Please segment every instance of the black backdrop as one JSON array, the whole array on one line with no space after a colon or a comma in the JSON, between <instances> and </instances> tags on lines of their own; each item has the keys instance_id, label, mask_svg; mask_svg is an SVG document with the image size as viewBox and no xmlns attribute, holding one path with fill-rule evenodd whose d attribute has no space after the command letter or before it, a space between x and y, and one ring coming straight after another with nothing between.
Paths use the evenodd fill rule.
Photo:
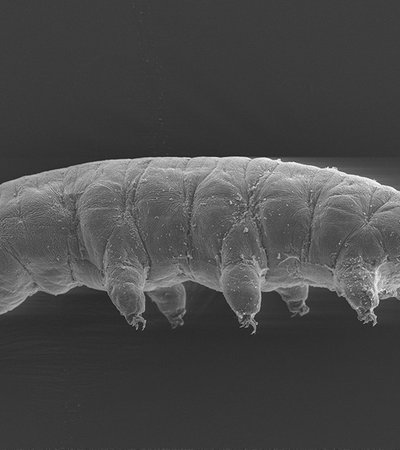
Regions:
<instances>
[{"instance_id":1,"label":"black backdrop","mask_svg":"<svg viewBox=\"0 0 400 450\"><path fill-rule=\"evenodd\" d=\"M252 0L16 1L0 0L0 182L23 175L92 160L145 156L236 155L279 157L333 165L398 186L396 157L400 135L400 3L396 1L256 1ZM313 289L310 296L311 314L292 321L276 294L265 295L257 336L239 329L221 294L190 286L190 310L184 328L172 332L150 302L147 308L148 327L142 334L129 329L103 293L81 289L56 298L40 293L0 319L0 447L85 447L98 448L157 447L301 447L400 447L398 420L400 366L397 347L400 339L400 308L393 298L379 308L379 326L362 327L345 301L326 291Z\"/></svg>"},{"instance_id":2,"label":"black backdrop","mask_svg":"<svg viewBox=\"0 0 400 450\"><path fill-rule=\"evenodd\" d=\"M25 169L40 170L91 160L152 155L176 155L339 156L373 155L386 156L397 154L400 137L400 57L400 4L396 1L307 1L223 0L41 1L2 1L0 5L1 85L0 119L1 157L21 159Z\"/></svg>"}]
</instances>

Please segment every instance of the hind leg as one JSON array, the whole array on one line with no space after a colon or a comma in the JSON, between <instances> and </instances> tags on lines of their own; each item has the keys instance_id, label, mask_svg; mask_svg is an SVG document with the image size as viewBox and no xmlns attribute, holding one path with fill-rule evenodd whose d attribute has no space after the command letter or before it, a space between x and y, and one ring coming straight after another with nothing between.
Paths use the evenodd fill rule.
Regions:
<instances>
[{"instance_id":1,"label":"hind leg","mask_svg":"<svg viewBox=\"0 0 400 450\"><path fill-rule=\"evenodd\" d=\"M293 317L297 315L303 316L309 312L309 308L305 303L307 299L309 291L309 285L302 285L300 286L296 286L285 288L280 288L276 290L280 295L282 299L286 304Z\"/></svg>"},{"instance_id":2,"label":"hind leg","mask_svg":"<svg viewBox=\"0 0 400 450\"><path fill-rule=\"evenodd\" d=\"M186 312L186 292L183 284L178 284L173 286L157 289L146 293L157 305L161 313L167 318L173 329L184 324L183 317Z\"/></svg>"}]
</instances>

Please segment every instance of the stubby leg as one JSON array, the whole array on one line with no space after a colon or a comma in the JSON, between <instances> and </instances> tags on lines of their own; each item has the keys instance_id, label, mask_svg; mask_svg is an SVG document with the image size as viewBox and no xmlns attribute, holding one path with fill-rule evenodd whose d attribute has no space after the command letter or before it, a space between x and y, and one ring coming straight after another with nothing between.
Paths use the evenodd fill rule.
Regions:
<instances>
[{"instance_id":1,"label":"stubby leg","mask_svg":"<svg viewBox=\"0 0 400 450\"><path fill-rule=\"evenodd\" d=\"M260 274L252 264L243 262L223 268L221 279L222 290L225 298L233 311L235 312L242 327L246 327L253 326L252 335L256 332L257 323L254 318L261 308L261 278Z\"/></svg>"},{"instance_id":2,"label":"stubby leg","mask_svg":"<svg viewBox=\"0 0 400 450\"><path fill-rule=\"evenodd\" d=\"M106 284L107 292L114 305L125 318L128 323L138 329L140 323L143 331L146 324L146 320L142 316L145 310L145 296L143 291L144 281L144 275L131 267L121 266L114 269L111 273L107 273L106 278Z\"/></svg>"},{"instance_id":3,"label":"stubby leg","mask_svg":"<svg viewBox=\"0 0 400 450\"><path fill-rule=\"evenodd\" d=\"M241 327L247 327L251 326L253 330L251 334L255 334L257 323L254 318L261 308L261 285L267 266L267 259L259 238L259 233L255 222L250 219L246 219L234 226L228 234L223 240L221 254L221 274L220 283L223 294L229 305L237 316Z\"/></svg>"},{"instance_id":4,"label":"stubby leg","mask_svg":"<svg viewBox=\"0 0 400 450\"><path fill-rule=\"evenodd\" d=\"M184 324L183 317L186 312L186 292L183 284L178 284L170 287L160 288L146 293L157 305L160 311L167 319L173 329Z\"/></svg>"},{"instance_id":5,"label":"stubby leg","mask_svg":"<svg viewBox=\"0 0 400 450\"><path fill-rule=\"evenodd\" d=\"M305 303L307 299L309 291L309 285L302 285L285 288L280 288L276 290L280 295L282 299L286 304L293 317L297 315L302 316L306 314L310 311L309 307Z\"/></svg>"},{"instance_id":6,"label":"stubby leg","mask_svg":"<svg viewBox=\"0 0 400 450\"><path fill-rule=\"evenodd\" d=\"M104 260L104 283L108 294L113 303L129 324L138 329L140 324L144 330L146 324L146 320L142 316L145 310L145 296L143 291L146 279L146 272L144 268L132 252L123 234L117 230L109 240L105 253Z\"/></svg>"},{"instance_id":7,"label":"stubby leg","mask_svg":"<svg viewBox=\"0 0 400 450\"><path fill-rule=\"evenodd\" d=\"M375 326L377 322L377 317L373 311L379 305L379 298L375 283L375 272L370 270L362 266L358 265L356 266L347 268L341 271L338 276L339 285L338 294L344 296L350 305L357 313L358 319L364 323L372 322Z\"/></svg>"}]
</instances>

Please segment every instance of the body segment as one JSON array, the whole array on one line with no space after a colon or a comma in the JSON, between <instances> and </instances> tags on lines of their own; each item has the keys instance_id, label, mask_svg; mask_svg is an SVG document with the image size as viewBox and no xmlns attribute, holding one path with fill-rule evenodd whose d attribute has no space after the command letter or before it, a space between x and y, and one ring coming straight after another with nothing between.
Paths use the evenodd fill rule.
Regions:
<instances>
[{"instance_id":1,"label":"body segment","mask_svg":"<svg viewBox=\"0 0 400 450\"><path fill-rule=\"evenodd\" d=\"M95 162L24 177L0 184L0 313L8 312L37 291L60 294L80 285L106 291L117 308L130 324L144 327L145 293L156 303L173 327L183 324L186 298L183 282L190 280L222 292L242 326L256 326L255 316L261 307L262 292L278 291L292 313L302 315L308 312L306 302L309 286L325 287L346 298L361 320L376 322L374 311L380 299L396 296L400 281L400 192L363 177L348 175L333 168L321 168L265 158L228 157L224 158L183 158L167 157Z\"/></svg>"}]
</instances>

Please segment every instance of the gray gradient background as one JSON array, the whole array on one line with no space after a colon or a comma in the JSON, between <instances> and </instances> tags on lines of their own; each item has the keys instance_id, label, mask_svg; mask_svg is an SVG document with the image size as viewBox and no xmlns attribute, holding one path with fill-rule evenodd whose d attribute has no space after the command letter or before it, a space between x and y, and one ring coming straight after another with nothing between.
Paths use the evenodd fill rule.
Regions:
<instances>
[{"instance_id":1,"label":"gray gradient background","mask_svg":"<svg viewBox=\"0 0 400 450\"><path fill-rule=\"evenodd\" d=\"M400 145L400 3L395 1L224 1L220 0L78 1L0 1L0 182L23 175L93 160L146 156L233 155L276 157L324 166L329 165L400 188ZM220 293L189 285L189 310L184 328L172 332L153 304L147 303L148 328L141 334L128 327L104 293L79 288L59 298L39 293L0 319L0 447L85 447L98 448L157 447L228 447L233 448L310 447L400 447L399 407L400 401L400 302L390 299L378 306L378 327L362 326L344 299L321 289L311 289L309 316L292 319L276 293L264 294L257 335L237 327L236 319Z\"/></svg>"}]
</instances>

